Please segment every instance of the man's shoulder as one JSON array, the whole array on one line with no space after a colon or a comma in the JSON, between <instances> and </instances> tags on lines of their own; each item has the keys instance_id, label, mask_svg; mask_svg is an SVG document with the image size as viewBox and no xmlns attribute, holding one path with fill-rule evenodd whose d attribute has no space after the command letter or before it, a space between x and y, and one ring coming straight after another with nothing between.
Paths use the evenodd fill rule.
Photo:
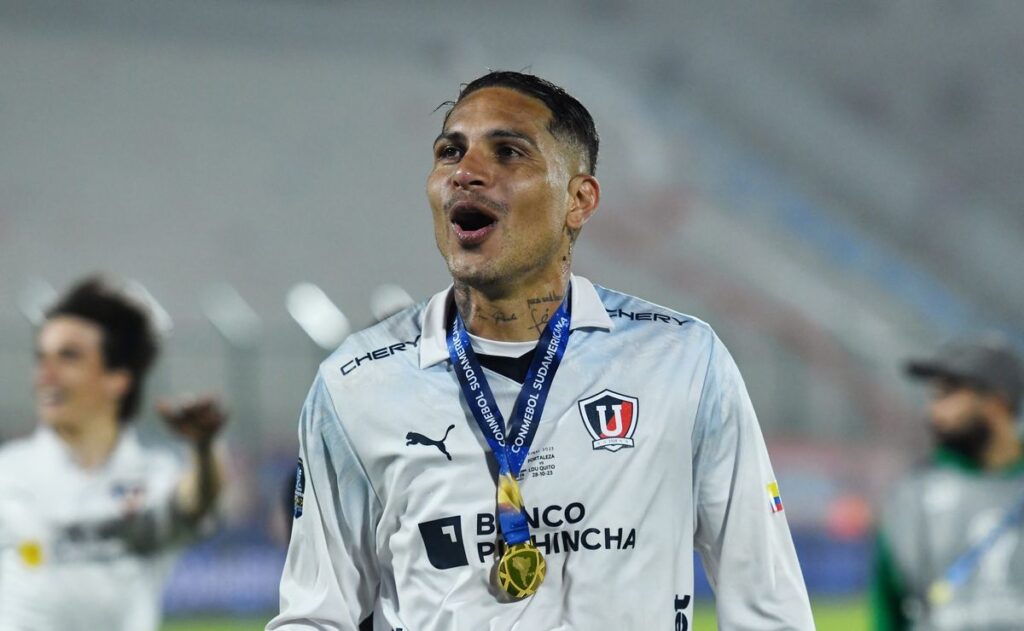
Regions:
<instances>
[{"instance_id":1,"label":"man's shoulder","mask_svg":"<svg viewBox=\"0 0 1024 631\"><path fill-rule=\"evenodd\" d=\"M706 322L696 317L644 299L630 294L604 287L595 283L594 287L608 315L616 327L636 328L643 330L650 330L659 334L710 339L716 337L712 327Z\"/></svg>"},{"instance_id":2,"label":"man's shoulder","mask_svg":"<svg viewBox=\"0 0 1024 631\"><path fill-rule=\"evenodd\" d=\"M359 373L366 374L402 363L417 362L419 345L422 338L422 315L427 301L423 301L407 308L377 323L350 335L342 343L319 367L322 374L339 374L345 377Z\"/></svg>"},{"instance_id":3,"label":"man's shoulder","mask_svg":"<svg viewBox=\"0 0 1024 631\"><path fill-rule=\"evenodd\" d=\"M969 465L963 458L938 451L915 460L908 470L898 481L899 486L918 486L933 484L947 484L950 480L976 478L980 473L977 465Z\"/></svg>"},{"instance_id":4,"label":"man's shoulder","mask_svg":"<svg viewBox=\"0 0 1024 631\"><path fill-rule=\"evenodd\" d=\"M949 495L960 480L970 477L960 470L939 464L931 460L923 460L913 464L909 470L897 478L885 495L885 511L898 514L906 511L912 506L918 505L926 498L936 493Z\"/></svg>"},{"instance_id":5,"label":"man's shoulder","mask_svg":"<svg viewBox=\"0 0 1024 631\"><path fill-rule=\"evenodd\" d=\"M146 469L158 470L163 473L178 471L185 466L185 459L180 447L175 444L155 440L149 436L135 436L127 437L136 443L131 455L130 464L146 463Z\"/></svg>"}]
</instances>

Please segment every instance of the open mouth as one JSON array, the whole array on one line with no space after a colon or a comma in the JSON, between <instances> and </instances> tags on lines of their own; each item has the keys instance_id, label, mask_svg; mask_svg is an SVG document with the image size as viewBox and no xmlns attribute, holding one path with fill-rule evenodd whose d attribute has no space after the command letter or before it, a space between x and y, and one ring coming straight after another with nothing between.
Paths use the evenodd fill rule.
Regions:
<instances>
[{"instance_id":1,"label":"open mouth","mask_svg":"<svg viewBox=\"0 0 1024 631\"><path fill-rule=\"evenodd\" d=\"M42 405L48 407L52 407L62 405L66 400L66 395L63 391L57 390L52 390L48 389L37 392L37 402Z\"/></svg>"},{"instance_id":2,"label":"open mouth","mask_svg":"<svg viewBox=\"0 0 1024 631\"><path fill-rule=\"evenodd\" d=\"M496 218L491 212L466 202L460 202L454 206L450 212L450 221L460 242L467 245L472 245L482 242L493 229L497 222Z\"/></svg>"}]
</instances>

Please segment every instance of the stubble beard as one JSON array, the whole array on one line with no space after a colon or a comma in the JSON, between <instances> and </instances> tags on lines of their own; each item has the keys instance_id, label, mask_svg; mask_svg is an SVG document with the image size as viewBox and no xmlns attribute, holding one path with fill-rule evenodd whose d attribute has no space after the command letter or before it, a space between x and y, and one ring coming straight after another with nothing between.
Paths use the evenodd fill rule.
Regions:
<instances>
[{"instance_id":1,"label":"stubble beard","mask_svg":"<svg viewBox=\"0 0 1024 631\"><path fill-rule=\"evenodd\" d=\"M975 462L981 462L983 456L988 448L993 437L991 429L980 414L973 414L968 419L964 427L951 431L944 431L932 430L933 437L937 446L965 457Z\"/></svg>"},{"instance_id":2,"label":"stubble beard","mask_svg":"<svg viewBox=\"0 0 1024 631\"><path fill-rule=\"evenodd\" d=\"M41 417L40 422L42 426L46 427L60 435L65 436L70 436L79 435L82 431L82 423L73 420L62 416L54 417Z\"/></svg>"},{"instance_id":3,"label":"stubble beard","mask_svg":"<svg viewBox=\"0 0 1024 631\"><path fill-rule=\"evenodd\" d=\"M478 263L470 264L460 260L458 254L447 253L446 260L448 270L455 284L481 289L495 285L502 281L504 276L499 262L492 260L484 260Z\"/></svg>"},{"instance_id":4,"label":"stubble beard","mask_svg":"<svg viewBox=\"0 0 1024 631\"><path fill-rule=\"evenodd\" d=\"M541 272L557 260L561 271L565 266L565 262L560 260L563 243L557 238L542 248L536 243L528 244L507 243L502 246L502 252L497 256L485 259L473 264L459 264L458 254L450 251L445 256L448 269L456 285L462 285L491 293L501 288L513 287Z\"/></svg>"}]
</instances>

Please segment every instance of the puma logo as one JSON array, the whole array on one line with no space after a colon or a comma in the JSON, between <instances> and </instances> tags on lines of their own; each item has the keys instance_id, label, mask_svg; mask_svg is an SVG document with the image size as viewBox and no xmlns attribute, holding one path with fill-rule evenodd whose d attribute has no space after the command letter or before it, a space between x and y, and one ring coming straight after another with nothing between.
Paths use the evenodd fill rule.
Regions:
<instances>
[{"instance_id":1,"label":"puma logo","mask_svg":"<svg viewBox=\"0 0 1024 631\"><path fill-rule=\"evenodd\" d=\"M436 447L451 461L452 457L446 449L444 444L450 432L456 426L452 423L448 428L443 438L439 440L434 440L416 432L408 432L406 438L406 446L417 445L423 445L425 446L432 445Z\"/></svg>"}]
</instances>

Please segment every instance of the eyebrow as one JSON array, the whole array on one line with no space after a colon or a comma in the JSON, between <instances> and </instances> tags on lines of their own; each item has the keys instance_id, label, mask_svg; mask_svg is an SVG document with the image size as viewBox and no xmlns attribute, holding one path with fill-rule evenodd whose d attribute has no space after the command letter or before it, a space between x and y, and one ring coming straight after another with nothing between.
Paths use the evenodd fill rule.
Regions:
<instances>
[{"instance_id":1,"label":"eyebrow","mask_svg":"<svg viewBox=\"0 0 1024 631\"><path fill-rule=\"evenodd\" d=\"M526 133L514 130L506 129L494 129L486 135L490 139L517 139L525 142L537 150L539 148L533 138Z\"/></svg>"},{"instance_id":2,"label":"eyebrow","mask_svg":"<svg viewBox=\"0 0 1024 631\"><path fill-rule=\"evenodd\" d=\"M517 139L525 142L535 149L539 149L537 143L530 135L516 130L508 129L495 129L490 131L486 134L486 138L491 140L508 139ZM438 135L433 144L435 145L442 140L447 140L453 142L465 143L466 139L465 135L460 132L447 131Z\"/></svg>"}]
</instances>

